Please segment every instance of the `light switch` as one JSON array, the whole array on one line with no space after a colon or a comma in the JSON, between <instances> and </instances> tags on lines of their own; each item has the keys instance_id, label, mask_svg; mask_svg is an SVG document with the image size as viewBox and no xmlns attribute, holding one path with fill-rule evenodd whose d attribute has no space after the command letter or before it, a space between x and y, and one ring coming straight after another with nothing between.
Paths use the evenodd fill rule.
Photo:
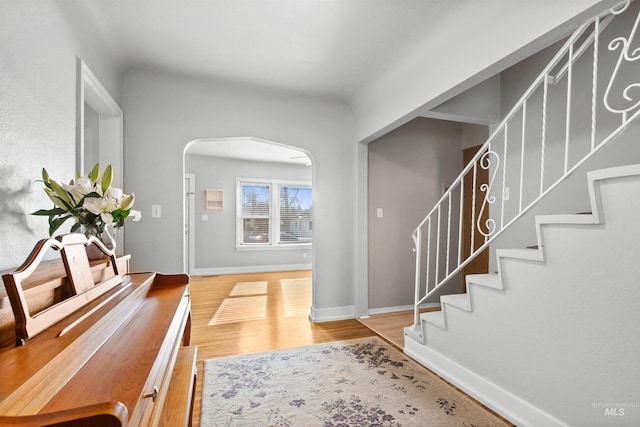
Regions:
<instances>
[{"instance_id":1,"label":"light switch","mask_svg":"<svg viewBox=\"0 0 640 427\"><path fill-rule=\"evenodd\" d=\"M208 215L202 215L201 218L202 221L208 221L209 217Z\"/></svg>"},{"instance_id":2,"label":"light switch","mask_svg":"<svg viewBox=\"0 0 640 427\"><path fill-rule=\"evenodd\" d=\"M152 218L161 218L161 205L152 205L151 208L151 214Z\"/></svg>"},{"instance_id":3,"label":"light switch","mask_svg":"<svg viewBox=\"0 0 640 427\"><path fill-rule=\"evenodd\" d=\"M383 208L377 208L377 218L383 218Z\"/></svg>"}]
</instances>

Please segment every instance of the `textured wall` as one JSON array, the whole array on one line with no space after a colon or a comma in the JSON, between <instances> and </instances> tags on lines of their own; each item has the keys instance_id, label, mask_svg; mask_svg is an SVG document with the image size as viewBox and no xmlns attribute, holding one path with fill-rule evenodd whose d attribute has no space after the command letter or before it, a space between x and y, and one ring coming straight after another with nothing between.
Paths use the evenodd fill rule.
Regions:
<instances>
[{"instance_id":1,"label":"textured wall","mask_svg":"<svg viewBox=\"0 0 640 427\"><path fill-rule=\"evenodd\" d=\"M57 3L49 1L33 1L3 0L0 4L0 269L15 267L22 263L38 240L48 237L48 225L45 217L33 217L28 213L53 206L42 190L42 186L34 181L40 178L42 167L46 167L52 178L67 181L75 175L76 59L76 55L92 58L98 57L102 49L82 36L69 18L61 13ZM98 66L88 60L89 65L98 76L107 76L108 82L113 82L115 74L111 69ZM119 86L112 85L108 88L119 98Z\"/></svg>"},{"instance_id":2,"label":"textured wall","mask_svg":"<svg viewBox=\"0 0 640 427\"><path fill-rule=\"evenodd\" d=\"M48 3L23 2L19 8L17 2L3 1L0 5L0 249L0 268L16 267L23 262L37 240L48 236L48 226L46 218L31 217L28 213L40 208L49 208L51 203L35 180L41 178L41 167L46 167L53 177L68 179L73 177L75 162L75 75L76 59L71 38L57 10Z\"/></svg>"}]
</instances>

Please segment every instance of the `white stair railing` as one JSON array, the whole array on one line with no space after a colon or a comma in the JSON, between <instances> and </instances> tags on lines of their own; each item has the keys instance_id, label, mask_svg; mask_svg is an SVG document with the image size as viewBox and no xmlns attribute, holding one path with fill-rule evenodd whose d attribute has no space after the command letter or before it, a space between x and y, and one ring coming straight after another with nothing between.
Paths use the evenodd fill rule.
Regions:
<instances>
[{"instance_id":1,"label":"white stair railing","mask_svg":"<svg viewBox=\"0 0 640 427\"><path fill-rule=\"evenodd\" d=\"M630 0L584 23L573 33L476 154L413 233L416 255L414 331L420 326L419 308L484 250L504 231L603 147L623 132L628 125L640 115L640 68L635 63L635 81L628 83L618 82L621 68L630 66L640 59L639 12L635 18L626 12L630 9ZM599 61L606 52L601 49L603 30L611 23L608 30L624 28L619 22L632 22L628 37L615 37L608 43L608 50L619 56L614 66L601 72L610 61ZM549 115L549 105L564 106L564 115ZM464 232L465 222L471 224L470 231ZM486 182L479 181L483 173L489 177ZM613 99L613 93L621 94L621 99ZM492 216L487 215L491 205Z\"/></svg>"}]
</instances>

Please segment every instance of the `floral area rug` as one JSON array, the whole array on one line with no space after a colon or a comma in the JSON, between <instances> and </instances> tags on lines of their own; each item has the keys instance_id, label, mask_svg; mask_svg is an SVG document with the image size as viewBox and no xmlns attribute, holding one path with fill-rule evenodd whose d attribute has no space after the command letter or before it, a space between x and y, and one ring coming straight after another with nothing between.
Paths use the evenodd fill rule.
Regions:
<instances>
[{"instance_id":1,"label":"floral area rug","mask_svg":"<svg viewBox=\"0 0 640 427\"><path fill-rule=\"evenodd\" d=\"M462 426L471 427L508 425L433 374L381 340L371 337L257 354L205 360L201 420L200 427L245 426L320 426L324 427L371 426Z\"/></svg>"}]
</instances>

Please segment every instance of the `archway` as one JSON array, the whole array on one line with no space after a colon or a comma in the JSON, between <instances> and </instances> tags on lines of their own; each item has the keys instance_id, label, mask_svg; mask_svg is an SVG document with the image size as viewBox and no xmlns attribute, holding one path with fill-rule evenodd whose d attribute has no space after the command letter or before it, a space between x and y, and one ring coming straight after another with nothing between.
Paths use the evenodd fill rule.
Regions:
<instances>
[{"instance_id":1,"label":"archway","mask_svg":"<svg viewBox=\"0 0 640 427\"><path fill-rule=\"evenodd\" d=\"M208 138L191 141L185 147L183 154L183 167L185 182L183 195L184 217L184 270L190 274L203 275L313 269L314 254L311 233L313 226L312 194L313 180L313 164L310 153L299 148L251 137L233 138ZM270 212L266 218L242 218L241 190L253 189L251 183L271 190ZM288 190L296 193L290 198L296 202L279 204ZM256 232L260 225L266 228L264 233ZM295 212L295 217L289 218L285 212Z\"/></svg>"}]
</instances>

